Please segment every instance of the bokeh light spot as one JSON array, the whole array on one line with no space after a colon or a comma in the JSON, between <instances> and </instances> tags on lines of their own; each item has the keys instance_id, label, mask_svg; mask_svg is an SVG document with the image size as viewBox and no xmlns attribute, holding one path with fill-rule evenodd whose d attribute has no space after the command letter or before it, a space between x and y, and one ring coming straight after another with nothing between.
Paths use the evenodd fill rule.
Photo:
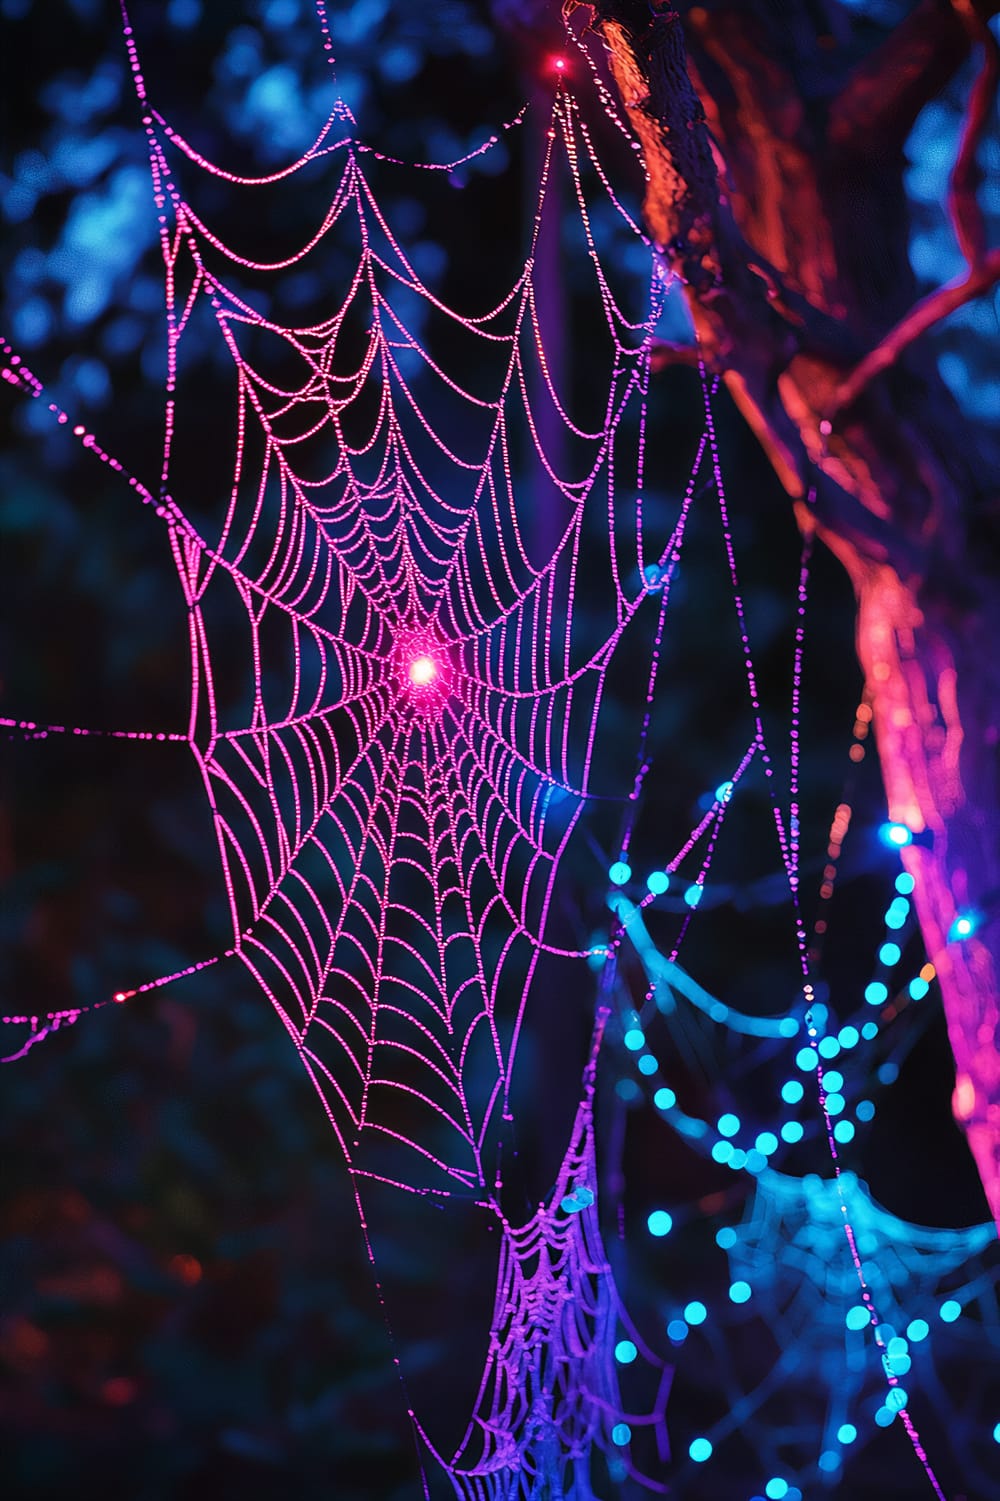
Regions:
<instances>
[{"instance_id":1,"label":"bokeh light spot","mask_svg":"<svg viewBox=\"0 0 1000 1501\"><path fill-rule=\"evenodd\" d=\"M412 660L409 667L409 676L412 683L417 686L426 686L434 682L438 675L438 669L433 657L426 654L421 654Z\"/></svg>"}]
</instances>

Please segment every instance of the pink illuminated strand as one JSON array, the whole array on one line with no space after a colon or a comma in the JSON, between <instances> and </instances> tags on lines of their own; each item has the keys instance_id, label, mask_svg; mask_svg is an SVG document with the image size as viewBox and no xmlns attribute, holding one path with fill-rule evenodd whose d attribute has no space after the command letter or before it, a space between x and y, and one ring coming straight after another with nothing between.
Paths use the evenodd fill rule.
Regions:
<instances>
[{"instance_id":1,"label":"pink illuminated strand","mask_svg":"<svg viewBox=\"0 0 1000 1501\"><path fill-rule=\"evenodd\" d=\"M814 996L807 949L807 939L797 899L797 836L791 844L785 833L778 803L771 792L775 821L793 902L798 950L804 978L803 993L807 1008L806 1016L810 1045L815 1052L819 1103L824 1122L844 1223L844 1230L865 1304L870 1310L876 1343L884 1350L878 1312L864 1272L843 1190L834 1123L826 1107L826 1094L823 1083L823 1061L819 1051L816 1029L810 1023L810 1008ZM736 608L740 628L749 693L755 717L759 747L769 780L774 775L764 738L756 680L739 580L715 434L708 379L703 367L701 371L708 434ZM793 745L797 747L797 713L801 676L801 625L804 611L808 574L808 550L804 549L799 579L793 694ZM946 1500L909 1413L903 1407L901 1414L908 1437L937 1497ZM793 751L793 799L797 794L798 750ZM900 1382L888 1369L885 1373L890 1388Z\"/></svg>"}]
</instances>

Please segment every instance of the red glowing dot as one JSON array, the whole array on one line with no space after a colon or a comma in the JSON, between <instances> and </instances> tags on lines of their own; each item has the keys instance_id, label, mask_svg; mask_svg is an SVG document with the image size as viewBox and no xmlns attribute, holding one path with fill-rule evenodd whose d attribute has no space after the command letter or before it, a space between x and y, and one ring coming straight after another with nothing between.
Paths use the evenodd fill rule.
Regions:
<instances>
[{"instance_id":1,"label":"red glowing dot","mask_svg":"<svg viewBox=\"0 0 1000 1501\"><path fill-rule=\"evenodd\" d=\"M557 56L552 61L552 65L556 71L562 72L567 68L566 59L560 56Z\"/></svg>"},{"instance_id":2,"label":"red glowing dot","mask_svg":"<svg viewBox=\"0 0 1000 1501\"><path fill-rule=\"evenodd\" d=\"M180 1281L189 1286L193 1286L201 1280L203 1273L201 1264L195 1257L185 1253L179 1253L171 1257L169 1264L169 1269Z\"/></svg>"},{"instance_id":3,"label":"red glowing dot","mask_svg":"<svg viewBox=\"0 0 1000 1501\"><path fill-rule=\"evenodd\" d=\"M101 1391L101 1397L108 1404L114 1406L121 1406L128 1405L136 1399L137 1391L135 1383L127 1377L113 1377L102 1384Z\"/></svg>"},{"instance_id":4,"label":"red glowing dot","mask_svg":"<svg viewBox=\"0 0 1000 1501\"><path fill-rule=\"evenodd\" d=\"M417 686L426 686L433 682L438 674L437 664L431 656L424 654L413 659L409 668L409 676L412 683Z\"/></svg>"}]
</instances>

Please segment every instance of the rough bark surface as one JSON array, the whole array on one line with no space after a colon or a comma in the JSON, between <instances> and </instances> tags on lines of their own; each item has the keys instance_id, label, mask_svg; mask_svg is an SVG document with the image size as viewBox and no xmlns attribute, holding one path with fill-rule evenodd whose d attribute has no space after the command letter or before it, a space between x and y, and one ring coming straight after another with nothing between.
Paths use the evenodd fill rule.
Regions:
<instances>
[{"instance_id":1,"label":"rough bark surface","mask_svg":"<svg viewBox=\"0 0 1000 1501\"><path fill-rule=\"evenodd\" d=\"M805 528L812 528L845 565L857 594L857 638L892 817L917 836L902 858L916 881L914 898L929 956L937 968L956 1065L955 1115L966 1131L993 1215L1000 1225L1000 648L1000 545L991 439L959 411L920 337L935 313L913 314L919 299L908 262L903 147L916 116L978 43L985 61L970 107L963 163L953 183L952 217L970 264L969 276L949 292L950 306L988 287L1000 269L982 241L968 148L996 79L996 49L982 19L997 6L974 9L969 0L923 0L893 34L868 54L846 10L805 0L667 7L642 0L601 0L585 8L606 46L612 74L644 151L649 178L645 209L648 228L667 263L683 279L700 346L761 441ZM954 937L955 920L968 912L978 925L965 940Z\"/></svg>"}]
</instances>

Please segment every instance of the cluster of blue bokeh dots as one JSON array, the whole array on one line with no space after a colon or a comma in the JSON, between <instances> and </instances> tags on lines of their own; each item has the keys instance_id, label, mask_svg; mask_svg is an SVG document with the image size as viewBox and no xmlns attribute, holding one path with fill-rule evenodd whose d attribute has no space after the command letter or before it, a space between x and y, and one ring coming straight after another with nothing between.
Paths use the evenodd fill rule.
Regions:
<instances>
[{"instance_id":1,"label":"cluster of blue bokeh dots","mask_svg":"<svg viewBox=\"0 0 1000 1501\"><path fill-rule=\"evenodd\" d=\"M855 1100L848 1086L848 1056L854 1049L877 1040L886 1020L860 1016L837 1027L827 1004L814 999L804 1019L810 1041L794 1053L797 1074L814 1077L835 1142L844 1146L856 1136L856 1124L868 1124L876 1115L876 1101L866 1096ZM653 1105L687 1136L709 1137L713 1161L758 1176L784 1147L803 1142L807 1126L793 1117L794 1106L809 1111L817 1093L800 1077L786 1077L779 1087L780 1099L788 1114L780 1125L745 1136L746 1124L734 1109L723 1110L713 1122L689 1117L680 1109L674 1089L659 1082L652 1095ZM905 1326L905 1338L879 1319L867 1299L849 1306L843 1316L849 1339L872 1338L880 1357L887 1385L866 1416L876 1429L890 1427L907 1406L910 1396L900 1381L912 1368L911 1348L930 1338L929 1319L915 1316ZM935 970L928 964L904 986L889 978L903 960L906 945L902 931L912 919L913 876L903 870L896 876L894 893L883 915L887 933L878 950L878 969L863 991L864 1002L874 1010L888 1005L893 990L917 1002L928 994ZM638 1074L648 1078L659 1073L659 1061L650 1048L640 1013L629 1009L623 1023L623 1046L633 1056ZM844 1466L844 1451L860 1438L857 1422L843 1421L815 1457L816 1472L833 1478ZM707 1304L695 1296L666 1323L666 1335L676 1348L713 1317ZM803 1501L802 1492L788 1477L772 1475L749 1501ZM745 1276L734 1275L726 1291L732 1311L752 1311L754 1290ZM647 1231L655 1240L667 1236L675 1223L669 1211L657 1207L646 1214ZM713 1437L703 1433L688 1441L689 1460L700 1466L714 1457ZM614 1347L618 1365L630 1366L640 1355L634 1340L623 1336ZM660 869L646 877L646 890L655 897L670 890L672 872ZM954 1323L963 1313L958 1299L949 1296L937 1305L936 1314L944 1324ZM632 879L632 869L623 857L610 866L609 881L620 888ZM679 894L689 908L696 907L706 890L703 878L682 887ZM972 913L956 917L949 939L966 939L976 930ZM714 1236L721 1251L732 1252L739 1242L739 1230L725 1225ZM888 1087L898 1078L898 1064L888 1059L873 1069L879 1084ZM619 1447L629 1442L632 1430L622 1421L611 1434ZM801 1029L799 1019L785 1018L780 1035L791 1038ZM900 849L912 840L896 830L885 842ZM734 786L730 782L715 789L715 800L727 802ZM727 1021L728 1008L721 1003L707 1013L717 1021ZM627 1079L634 1091L628 1098L640 1098L639 1084ZM1000 1421L992 1434L1000 1445Z\"/></svg>"}]
</instances>

